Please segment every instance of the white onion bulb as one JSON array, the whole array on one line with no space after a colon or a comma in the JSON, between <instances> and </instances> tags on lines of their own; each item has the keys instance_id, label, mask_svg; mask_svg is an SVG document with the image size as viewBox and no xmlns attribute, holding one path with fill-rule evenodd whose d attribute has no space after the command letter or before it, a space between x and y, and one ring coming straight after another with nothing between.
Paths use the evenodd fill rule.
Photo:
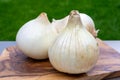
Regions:
<instances>
[{"instance_id":1,"label":"white onion bulb","mask_svg":"<svg viewBox=\"0 0 120 80\"><path fill-rule=\"evenodd\" d=\"M49 49L48 56L49 54L49 59L54 68L59 71L62 72L73 74L77 74L86 72L93 68L93 67L96 63L98 59L99 51L99 50L96 39L88 32L84 26L81 21L81 20L80 16L81 17L78 12L79 11L73 10L72 12L71 10L70 16L69 16L67 24L63 31L59 34L55 41Z\"/></svg>"},{"instance_id":2,"label":"white onion bulb","mask_svg":"<svg viewBox=\"0 0 120 80\"><path fill-rule=\"evenodd\" d=\"M37 59L44 59L48 58L48 49L50 45L51 45L54 40L56 36L56 32L49 21L47 17L47 14L43 12L44 13L39 14L41 15L39 16L35 19L31 20L23 25L18 32L16 38L16 42L19 49L26 55L32 58Z\"/></svg>"}]
</instances>

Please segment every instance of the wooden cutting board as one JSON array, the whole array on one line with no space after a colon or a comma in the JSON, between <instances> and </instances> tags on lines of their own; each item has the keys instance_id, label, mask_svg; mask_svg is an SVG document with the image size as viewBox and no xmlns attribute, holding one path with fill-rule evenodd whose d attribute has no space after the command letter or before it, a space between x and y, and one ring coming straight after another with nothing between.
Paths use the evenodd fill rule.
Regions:
<instances>
[{"instance_id":1,"label":"wooden cutting board","mask_svg":"<svg viewBox=\"0 0 120 80\"><path fill-rule=\"evenodd\" d=\"M107 45L102 41L99 39L97 39L99 46L100 53L99 60L98 60L96 65L90 71L86 73L80 74L75 75L62 73L55 70L51 65L48 59L44 60L34 60L25 56L19 49L15 46L8 47L8 48L4 50L0 57L0 80L99 80L103 79L116 77L120 76L120 54L112 48Z\"/></svg>"}]
</instances>

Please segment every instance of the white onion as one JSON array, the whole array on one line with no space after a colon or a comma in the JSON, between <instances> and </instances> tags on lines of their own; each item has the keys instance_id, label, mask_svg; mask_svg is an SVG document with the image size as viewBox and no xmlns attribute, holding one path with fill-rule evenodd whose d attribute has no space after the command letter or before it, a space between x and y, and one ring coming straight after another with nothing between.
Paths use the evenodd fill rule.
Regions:
<instances>
[{"instance_id":1,"label":"white onion","mask_svg":"<svg viewBox=\"0 0 120 80\"><path fill-rule=\"evenodd\" d=\"M47 16L47 14L45 13L41 13L40 16L37 17L37 18L30 21L23 25L18 32L16 38L16 42L18 47L23 53L29 57L36 59L44 59L48 58L48 49L50 45L51 45L53 41L56 36L56 33L54 29L51 25L51 24L48 19Z\"/></svg>"}]
</instances>

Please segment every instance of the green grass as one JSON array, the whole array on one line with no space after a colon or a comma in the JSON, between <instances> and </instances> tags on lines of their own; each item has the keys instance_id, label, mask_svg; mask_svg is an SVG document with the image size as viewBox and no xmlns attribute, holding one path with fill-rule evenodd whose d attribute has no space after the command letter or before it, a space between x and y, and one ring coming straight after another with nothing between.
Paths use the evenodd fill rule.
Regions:
<instances>
[{"instance_id":1,"label":"green grass","mask_svg":"<svg viewBox=\"0 0 120 80\"><path fill-rule=\"evenodd\" d=\"M116 40L120 39L120 0L0 0L0 40L15 40L16 34L19 29L22 25L28 21L37 17L41 12L45 12L48 14L49 20L52 20L52 18L59 19L64 17L69 14L70 11L74 9L80 10L78 11L84 13L85 13L92 17L95 23L97 29L100 29L100 31L98 35L99 38L106 40Z\"/></svg>"}]
</instances>

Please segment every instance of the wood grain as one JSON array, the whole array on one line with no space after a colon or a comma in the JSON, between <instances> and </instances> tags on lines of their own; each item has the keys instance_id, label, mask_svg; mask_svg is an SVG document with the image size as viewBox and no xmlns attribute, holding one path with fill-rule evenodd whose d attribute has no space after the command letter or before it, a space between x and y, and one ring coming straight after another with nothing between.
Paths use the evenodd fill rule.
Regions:
<instances>
[{"instance_id":1,"label":"wood grain","mask_svg":"<svg viewBox=\"0 0 120 80\"><path fill-rule=\"evenodd\" d=\"M15 80L13 79L20 80L77 80L99 80L103 79L116 77L120 76L120 54L112 48L107 45L99 39L97 39L99 47L100 52L99 59L97 62L97 63L90 71L86 73L80 74L75 75L62 73L55 70L50 63L48 59L44 60L36 60L29 58L26 56L15 46L10 47L4 50L0 57L0 80Z\"/></svg>"}]
</instances>

